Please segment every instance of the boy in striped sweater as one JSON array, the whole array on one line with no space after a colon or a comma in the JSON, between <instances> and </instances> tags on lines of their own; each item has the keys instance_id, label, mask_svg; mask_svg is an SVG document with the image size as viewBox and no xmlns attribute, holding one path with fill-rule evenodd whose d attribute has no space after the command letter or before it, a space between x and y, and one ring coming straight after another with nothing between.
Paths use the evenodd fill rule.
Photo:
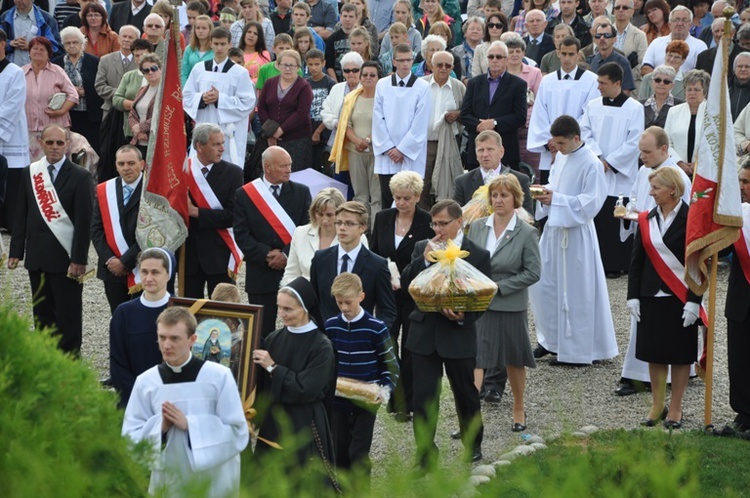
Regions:
<instances>
[{"instance_id":1,"label":"boy in striped sweater","mask_svg":"<svg viewBox=\"0 0 750 498\"><path fill-rule=\"evenodd\" d=\"M398 379L399 369L388 328L384 322L372 316L360 306L365 296L360 278L355 274L346 272L338 275L333 281L331 292L341 313L325 322L325 330L337 352L337 376L381 385L380 404L387 403ZM369 456L378 405L358 404L336 396L331 421L335 453L335 463L340 468L362 467L369 473L371 466Z\"/></svg>"}]
</instances>

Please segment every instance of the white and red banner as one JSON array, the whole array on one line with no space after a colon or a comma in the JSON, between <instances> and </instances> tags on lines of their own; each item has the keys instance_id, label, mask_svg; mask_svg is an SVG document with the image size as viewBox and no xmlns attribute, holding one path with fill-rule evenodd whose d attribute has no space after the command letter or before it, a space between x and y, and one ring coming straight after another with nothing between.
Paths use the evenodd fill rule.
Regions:
<instances>
[{"instance_id":1,"label":"white and red banner","mask_svg":"<svg viewBox=\"0 0 750 498\"><path fill-rule=\"evenodd\" d=\"M737 241L742 223L742 213L738 179L728 89L724 75L725 53L727 47L722 39L715 61L704 114L701 120L698 136L697 158L687 225L685 271L685 281L692 291L701 296L709 287L706 259Z\"/></svg>"},{"instance_id":2,"label":"white and red banner","mask_svg":"<svg viewBox=\"0 0 750 498\"><path fill-rule=\"evenodd\" d=\"M285 245L291 242L293 233L296 227L293 221L286 212L275 197L271 193L262 179L258 178L242 187L245 192Z\"/></svg>"},{"instance_id":3,"label":"white and red banner","mask_svg":"<svg viewBox=\"0 0 750 498\"><path fill-rule=\"evenodd\" d=\"M743 225L741 232L741 235L734 244L735 252L736 256L739 260L743 272L748 283L750 283L750 204L742 203Z\"/></svg>"},{"instance_id":4,"label":"white and red banner","mask_svg":"<svg viewBox=\"0 0 750 498\"><path fill-rule=\"evenodd\" d=\"M30 179L36 202L43 220L70 258L72 249L74 233L74 225L58 198L57 193L47 168L49 164L45 157L38 161L30 164Z\"/></svg>"},{"instance_id":5,"label":"white and red banner","mask_svg":"<svg viewBox=\"0 0 750 498\"><path fill-rule=\"evenodd\" d=\"M179 32L174 29L168 32L166 40L166 51L162 72L162 80L156 96L144 178L136 236L141 248L160 247L174 252L182 245L187 237L188 209L187 201L188 185L187 140L185 127L180 76L180 67L181 57L179 45Z\"/></svg>"},{"instance_id":6,"label":"white and red banner","mask_svg":"<svg viewBox=\"0 0 750 498\"><path fill-rule=\"evenodd\" d=\"M216 196L200 169L199 165L189 160L190 167L189 182L189 191L196 203L198 208L217 210L222 210L223 207L220 201ZM231 279L235 279L239 272L244 255L234 239L233 227L227 228L218 228L216 231L230 250L230 257L228 263L228 273Z\"/></svg>"},{"instance_id":7,"label":"white and red banner","mask_svg":"<svg viewBox=\"0 0 750 498\"><path fill-rule=\"evenodd\" d=\"M117 192L116 177L106 182L98 184L96 192L102 218L102 222L106 240L108 245L117 258L121 258L124 253L128 250L129 246L124 236L120 222L119 208L117 202ZM130 294L140 291L140 278L137 265L128 273L127 280L128 289Z\"/></svg>"}]
</instances>

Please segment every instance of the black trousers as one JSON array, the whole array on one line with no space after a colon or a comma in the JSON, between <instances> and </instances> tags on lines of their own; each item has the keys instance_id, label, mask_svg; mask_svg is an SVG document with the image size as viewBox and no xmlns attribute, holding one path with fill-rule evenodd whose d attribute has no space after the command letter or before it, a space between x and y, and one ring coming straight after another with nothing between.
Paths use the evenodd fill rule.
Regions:
<instances>
[{"instance_id":1,"label":"black trousers","mask_svg":"<svg viewBox=\"0 0 750 498\"><path fill-rule=\"evenodd\" d=\"M411 320L409 316L414 309L415 304L408 296L404 296L404 291L400 290L396 292L397 313L396 319L390 329L390 333L395 353L399 361L400 372L398 382L392 396L389 406L390 412L405 413L413 412L413 378L412 353L405 345L408 339Z\"/></svg>"},{"instance_id":2,"label":"black trousers","mask_svg":"<svg viewBox=\"0 0 750 498\"><path fill-rule=\"evenodd\" d=\"M258 294L248 293L248 303L255 305L262 305L264 308L261 334L263 339L276 329L277 303L277 292L269 293Z\"/></svg>"},{"instance_id":3,"label":"black trousers","mask_svg":"<svg viewBox=\"0 0 750 498\"><path fill-rule=\"evenodd\" d=\"M443 358L435 352L429 355L412 353L412 363L414 374L414 417L413 422L417 448L417 461L422 465L434 463L438 450L434 442L437 424L439 400L444 367L454 398L464 447L469 451L480 449L483 437L483 427L481 417L479 394L474 384L473 374L476 363L475 357L456 359Z\"/></svg>"},{"instance_id":4,"label":"black trousers","mask_svg":"<svg viewBox=\"0 0 750 498\"><path fill-rule=\"evenodd\" d=\"M505 389L507 380L507 372L505 368L500 369L496 368L485 369L482 387L485 391L493 390L498 392L502 395Z\"/></svg>"},{"instance_id":5,"label":"black trousers","mask_svg":"<svg viewBox=\"0 0 750 498\"><path fill-rule=\"evenodd\" d=\"M66 273L53 273L37 271L29 271L29 275L34 305L33 312L37 326L47 328L56 328L56 335L60 336L58 347L62 351L71 353L78 357L82 342L82 292L83 286L75 280L68 278Z\"/></svg>"},{"instance_id":6,"label":"black trousers","mask_svg":"<svg viewBox=\"0 0 750 498\"><path fill-rule=\"evenodd\" d=\"M209 275L205 274L199 267L197 273L193 274L186 274L185 278L184 297L199 299L205 298L204 290L207 285L208 288L208 297L210 298L217 284L222 283L228 283L235 284L236 282L230 278L227 272Z\"/></svg>"},{"instance_id":7,"label":"black trousers","mask_svg":"<svg viewBox=\"0 0 750 498\"><path fill-rule=\"evenodd\" d=\"M128 288L127 283L117 282L105 282L104 283L105 292L110 308L111 314L114 314L115 309L121 304L128 301L135 296L128 293Z\"/></svg>"},{"instance_id":8,"label":"black trousers","mask_svg":"<svg viewBox=\"0 0 750 498\"><path fill-rule=\"evenodd\" d=\"M395 175L388 175L378 174L381 190L381 209L385 210L390 208L393 203L393 199L389 184L391 179Z\"/></svg>"},{"instance_id":9,"label":"black trousers","mask_svg":"<svg viewBox=\"0 0 750 498\"><path fill-rule=\"evenodd\" d=\"M594 219L603 266L606 273L626 272L629 269L632 252L633 237L629 237L625 242L621 242L619 233L620 221L613 217L614 208L617 201L617 196L608 196L603 206ZM626 196L624 199L625 206L630 201Z\"/></svg>"},{"instance_id":10,"label":"black trousers","mask_svg":"<svg viewBox=\"0 0 750 498\"><path fill-rule=\"evenodd\" d=\"M7 172L6 185L6 190L5 203L3 207L3 211L0 215L0 226L4 226L9 232L12 232L17 205L18 192L20 191L22 178L22 168L9 168Z\"/></svg>"},{"instance_id":11,"label":"black trousers","mask_svg":"<svg viewBox=\"0 0 750 498\"><path fill-rule=\"evenodd\" d=\"M742 322L727 319L728 370L729 374L729 384L730 406L736 413L735 422L750 427L750 364L747 359L750 354L750 312Z\"/></svg>"},{"instance_id":12,"label":"black trousers","mask_svg":"<svg viewBox=\"0 0 750 498\"><path fill-rule=\"evenodd\" d=\"M362 466L369 471L371 467L369 455L372 442L376 413L352 404L348 406L341 406L337 404L333 407L331 425L335 454L335 464L340 469L347 469Z\"/></svg>"}]
</instances>

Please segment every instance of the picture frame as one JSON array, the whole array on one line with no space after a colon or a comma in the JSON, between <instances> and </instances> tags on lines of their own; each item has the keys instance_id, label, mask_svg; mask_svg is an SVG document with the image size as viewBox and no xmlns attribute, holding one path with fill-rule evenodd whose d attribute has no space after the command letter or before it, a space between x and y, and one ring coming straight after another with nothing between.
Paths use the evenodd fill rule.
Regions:
<instances>
[{"instance_id":1,"label":"picture frame","mask_svg":"<svg viewBox=\"0 0 750 498\"><path fill-rule=\"evenodd\" d=\"M252 395L257 384L259 373L257 367L252 360L252 352L260 346L263 315L263 306L205 300L202 306L193 312L199 325L196 331L197 339L192 349L193 355L205 361L214 361L230 368L238 386L243 405ZM189 298L171 297L168 306L181 306L192 309L199 300Z\"/></svg>"}]
</instances>

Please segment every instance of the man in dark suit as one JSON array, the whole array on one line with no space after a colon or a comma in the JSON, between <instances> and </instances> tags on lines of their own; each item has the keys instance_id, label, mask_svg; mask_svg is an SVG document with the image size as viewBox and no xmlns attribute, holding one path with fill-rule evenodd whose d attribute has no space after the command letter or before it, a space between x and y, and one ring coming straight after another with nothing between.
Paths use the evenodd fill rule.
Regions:
<instances>
[{"instance_id":1,"label":"man in dark suit","mask_svg":"<svg viewBox=\"0 0 750 498\"><path fill-rule=\"evenodd\" d=\"M474 384L474 371L476 364L477 343L475 322L481 314L444 309L440 312L423 312L416 308L411 315L410 333L406 346L411 352L414 377L414 429L417 448L417 465L428 471L436 464L438 450L434 442L437 423L440 387L444 367L454 395L461 433L465 447L472 461L476 462L482 458L481 447L483 428L481 418L479 394ZM461 206L453 200L443 200L436 203L430 211L435 238L418 242L412 255L412 261L402 272L402 288L408 288L416 276L432 264L427 260L432 244L452 240L470 253L464 260L487 276L491 275L490 255L488 251L476 245L463 236Z\"/></svg>"},{"instance_id":2,"label":"man in dark suit","mask_svg":"<svg viewBox=\"0 0 750 498\"><path fill-rule=\"evenodd\" d=\"M484 130L494 130L500 134L505 148L505 162L511 168L518 171L520 158L518 131L526 122L527 106L526 96L527 85L524 80L506 71L508 51L504 42L494 41L487 52L489 72L470 79L461 107L460 121L468 129L469 139L467 146L467 167L470 171L478 166L474 142L476 136Z\"/></svg>"},{"instance_id":3,"label":"man in dark suit","mask_svg":"<svg viewBox=\"0 0 750 498\"><path fill-rule=\"evenodd\" d=\"M554 40L553 37L545 32L547 25L546 17L545 13L540 10L531 10L525 14L525 25L527 29L527 35L522 38L526 45L526 49L525 53L526 57L533 59L539 66L544 55L555 50Z\"/></svg>"},{"instance_id":4,"label":"man in dark suit","mask_svg":"<svg viewBox=\"0 0 750 498\"><path fill-rule=\"evenodd\" d=\"M285 150L276 146L270 146L262 155L264 175L238 189L235 195L233 222L235 240L244 254L246 265L246 289L250 303L264 305L262 333L264 337L274 330L277 310L276 297L286 264L292 235L295 227L308 223L311 195L308 187L289 180L292 168L291 158Z\"/></svg>"},{"instance_id":5,"label":"man in dark suit","mask_svg":"<svg viewBox=\"0 0 750 498\"><path fill-rule=\"evenodd\" d=\"M592 40L592 36L590 32L590 27L583 18L576 10L579 4L579 0L559 0L558 4L560 9L560 14L548 23L545 32L552 37L554 42L554 28L558 25L563 24L567 24L573 29L574 35L579 41L582 47L590 44Z\"/></svg>"},{"instance_id":6,"label":"man in dark suit","mask_svg":"<svg viewBox=\"0 0 750 498\"><path fill-rule=\"evenodd\" d=\"M98 185L96 191L97 201L94 205L91 233L92 241L98 255L97 277L104 282L105 293L112 313L120 304L129 300L131 294L137 291L135 277L131 273L135 267L140 249L135 237L142 187L142 172L146 164L138 148L132 145L124 145L116 152L116 166L119 176ZM124 243L121 247L117 242Z\"/></svg>"},{"instance_id":7,"label":"man in dark suit","mask_svg":"<svg viewBox=\"0 0 750 498\"><path fill-rule=\"evenodd\" d=\"M242 187L243 173L241 167L222 160L225 146L224 134L218 125L205 123L195 127L193 134L193 148L195 156L191 161L188 208L190 219L188 237L185 244L186 252L186 262L185 297L204 299L204 287L207 286L209 297L218 283L235 283L236 273L241 261L240 257L230 261L236 248L236 243L228 229L232 227L233 221L234 195Z\"/></svg>"},{"instance_id":8,"label":"man in dark suit","mask_svg":"<svg viewBox=\"0 0 750 498\"><path fill-rule=\"evenodd\" d=\"M349 200L336 209L336 228L338 245L317 251L312 259L310 275L310 279L317 296L323 321L337 315L339 311L335 300L331 293L331 287L336 276L344 272L354 273L360 277L365 297L360 306L373 315L377 305L377 317L390 328L396 318L396 306L387 261L371 251L361 243L361 235L367 230L369 223L366 207L358 202Z\"/></svg>"},{"instance_id":9,"label":"man in dark suit","mask_svg":"<svg viewBox=\"0 0 750 498\"><path fill-rule=\"evenodd\" d=\"M56 327L60 340L58 346L61 350L78 355L82 341L82 286L77 279L85 274L88 254L93 205L93 183L89 172L65 158L64 153L68 145L67 130L57 125L48 125L41 133L41 144L45 157L23 169L8 262L8 269L15 269L21 259L25 259L25 267L28 271L32 293L36 298L33 309L35 319L40 327Z\"/></svg>"},{"instance_id":10,"label":"man in dark suit","mask_svg":"<svg viewBox=\"0 0 750 498\"><path fill-rule=\"evenodd\" d=\"M524 193L523 206L529 213L533 213L533 203L530 192L530 179L526 174L512 170L501 162L504 155L504 151L502 137L496 132L492 130L485 130L478 135L475 140L475 151L480 167L463 174L455 178L453 199L462 206L470 200L475 191L495 177L502 174L511 174L519 180Z\"/></svg>"},{"instance_id":11,"label":"man in dark suit","mask_svg":"<svg viewBox=\"0 0 750 498\"><path fill-rule=\"evenodd\" d=\"M727 76L729 80L734 76L734 59L741 53L750 50L750 25L743 25L737 32L736 37L730 46L729 60L727 68ZM711 74L719 46L715 46L700 53L697 58L695 69L701 69Z\"/></svg>"},{"instance_id":12,"label":"man in dark suit","mask_svg":"<svg viewBox=\"0 0 750 498\"><path fill-rule=\"evenodd\" d=\"M132 25L143 32L143 26L145 19L150 12L150 7L145 0L126 0L113 4L109 15L109 27L117 33L123 25Z\"/></svg>"}]
</instances>

